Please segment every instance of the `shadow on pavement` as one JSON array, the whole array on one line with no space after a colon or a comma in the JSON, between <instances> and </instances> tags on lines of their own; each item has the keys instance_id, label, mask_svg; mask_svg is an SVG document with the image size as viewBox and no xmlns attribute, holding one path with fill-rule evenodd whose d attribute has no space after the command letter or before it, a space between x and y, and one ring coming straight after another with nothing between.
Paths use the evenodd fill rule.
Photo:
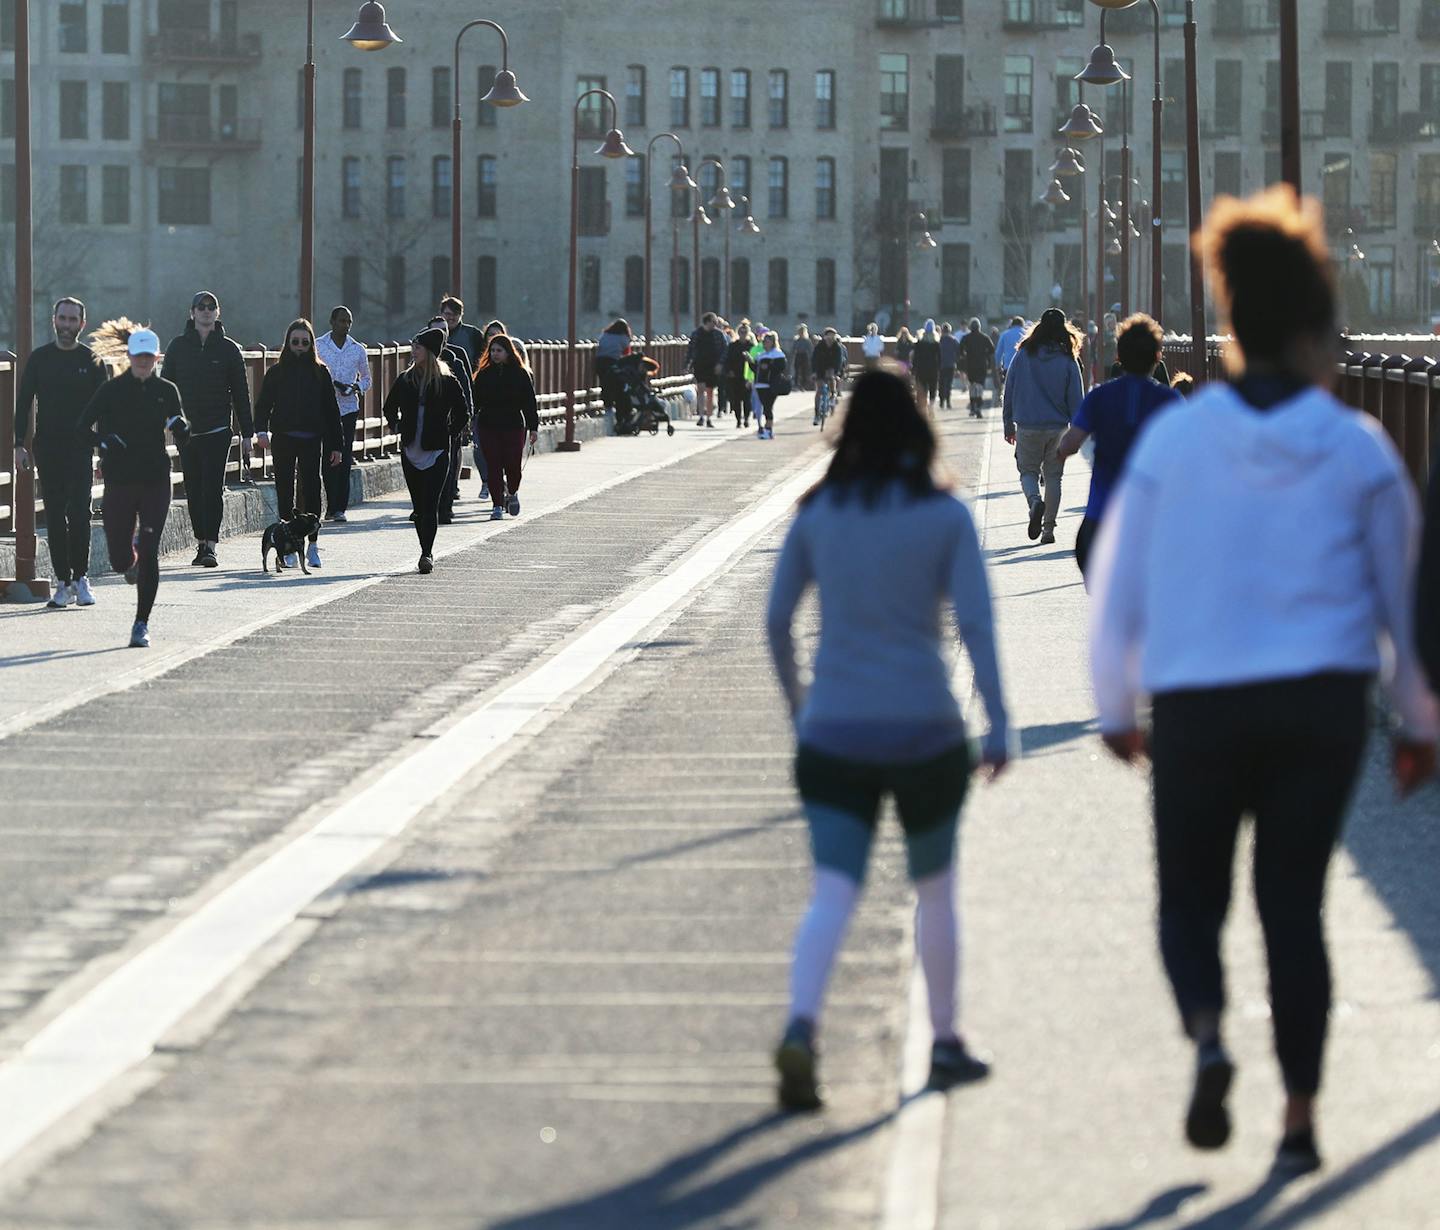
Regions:
<instances>
[{"instance_id":1,"label":"shadow on pavement","mask_svg":"<svg viewBox=\"0 0 1440 1230\"><path fill-rule=\"evenodd\" d=\"M894 1111L842 1132L816 1136L793 1148L788 1140L776 1143L784 1151L696 1185L688 1183L696 1174L720 1162L731 1150L793 1121L788 1115L772 1111L706 1145L668 1161L655 1170L588 1197L498 1221L485 1222L486 1230L600 1230L643 1226L650 1230L675 1230L701 1223L712 1223L727 1210L735 1208L764 1185L797 1166L866 1137L892 1120ZM734 1228L757 1223L724 1222Z\"/></svg>"},{"instance_id":2,"label":"shadow on pavement","mask_svg":"<svg viewBox=\"0 0 1440 1230\"><path fill-rule=\"evenodd\" d=\"M1179 1212L1185 1202L1205 1193L1208 1189L1207 1185L1198 1183L1177 1186L1156 1195L1134 1215L1122 1222L1107 1223L1092 1230L1137 1230L1153 1222L1171 1218Z\"/></svg>"},{"instance_id":3,"label":"shadow on pavement","mask_svg":"<svg viewBox=\"0 0 1440 1230\"><path fill-rule=\"evenodd\" d=\"M1028 755L1096 734L1098 730L1097 720L1092 717L1084 720L1028 726L1021 729L1019 735L1022 754Z\"/></svg>"},{"instance_id":4,"label":"shadow on pavement","mask_svg":"<svg viewBox=\"0 0 1440 1230\"><path fill-rule=\"evenodd\" d=\"M102 648L82 650L42 650L0 657L0 669L40 662L50 662L73 658L88 657L116 652L128 651L129 645L113 645Z\"/></svg>"}]
</instances>

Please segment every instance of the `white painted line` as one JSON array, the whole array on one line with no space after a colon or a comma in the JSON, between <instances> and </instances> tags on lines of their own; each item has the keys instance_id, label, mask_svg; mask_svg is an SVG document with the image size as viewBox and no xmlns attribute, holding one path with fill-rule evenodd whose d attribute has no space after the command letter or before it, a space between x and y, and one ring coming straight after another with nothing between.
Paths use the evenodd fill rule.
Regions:
<instances>
[{"instance_id":1,"label":"white painted line","mask_svg":"<svg viewBox=\"0 0 1440 1230\"><path fill-rule=\"evenodd\" d=\"M903 1101L895 1119L883 1198L881 1230L934 1230L939 1220L940 1175L944 1152L947 1099L944 1095L917 1095L927 1082L931 1039L927 992L919 962L914 960L910 977L906 1029L901 1058L900 1085ZM983 553L992 501L987 499L995 434L992 426L986 426L979 478L971 507ZM956 680L957 690L967 696L966 713L974 713L975 691L972 670L964 684ZM906 943L913 949L913 919Z\"/></svg>"},{"instance_id":2,"label":"white painted line","mask_svg":"<svg viewBox=\"0 0 1440 1230\"><path fill-rule=\"evenodd\" d=\"M657 622L668 623L702 587L740 557L757 538L787 514L828 462L823 458L804 467L748 513L718 530L672 571L657 578L533 670L485 702L201 906L194 914L114 971L36 1034L0 1071L0 1168L42 1134L149 1056L164 1034L291 922L314 899L371 856L535 719L556 717L615 668Z\"/></svg>"}]
</instances>

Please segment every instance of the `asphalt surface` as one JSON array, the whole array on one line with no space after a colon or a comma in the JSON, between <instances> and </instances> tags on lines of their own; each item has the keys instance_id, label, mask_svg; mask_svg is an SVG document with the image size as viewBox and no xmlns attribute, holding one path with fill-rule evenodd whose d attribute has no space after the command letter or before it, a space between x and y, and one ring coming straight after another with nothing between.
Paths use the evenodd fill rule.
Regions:
<instances>
[{"instance_id":1,"label":"asphalt surface","mask_svg":"<svg viewBox=\"0 0 1440 1230\"><path fill-rule=\"evenodd\" d=\"M829 1109L817 1118L776 1116L768 1054L784 1018L789 943L808 890L806 837L789 777L790 735L763 646L762 606L783 523L765 534L673 621L502 762L475 770L363 873L323 897L132 1076L0 1179L0 1226L125 1228L883 1227L887 1184L936 1151L935 1222L951 1228L1422 1227L1437 1226L1440 912L1435 891L1437 790L1397 808L1377 770L1367 779L1335 877L1331 923L1339 998L1321 1140L1330 1166L1287 1188L1265 1180L1278 1112L1257 928L1246 906L1231 925L1238 1138L1223 1155L1194 1155L1178 1139L1188 1063L1157 963L1144 780L1104 759L1093 729L1083 653L1085 598L1068 548L1086 481L1070 477L1059 547L1028 545L1012 464L990 421L973 423L957 411L940 419L947 459L975 501L990 556L1008 691L1026 755L997 785L973 791L961 840L964 1028L997 1063L990 1083L951 1094L930 1139L900 1132L911 914L899 843L886 832L832 987L822 1034ZM5 842L0 854L0 1060L95 970L185 914L194 893L264 847L307 809L347 789L590 624L819 452L803 415L771 444L740 438L507 530L454 528L455 549L428 579L351 562L338 598L291 614L264 588L263 628L207 652L206 613L221 625L225 590L192 593L191 661L0 740ZM344 550L413 555L395 506Z\"/></svg>"}]
</instances>

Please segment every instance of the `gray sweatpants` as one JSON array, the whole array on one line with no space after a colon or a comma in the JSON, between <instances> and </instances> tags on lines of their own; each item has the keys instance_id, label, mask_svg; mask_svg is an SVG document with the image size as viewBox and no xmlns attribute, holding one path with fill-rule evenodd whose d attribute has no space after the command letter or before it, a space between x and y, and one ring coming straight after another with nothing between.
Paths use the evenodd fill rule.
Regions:
<instances>
[{"instance_id":1,"label":"gray sweatpants","mask_svg":"<svg viewBox=\"0 0 1440 1230\"><path fill-rule=\"evenodd\" d=\"M1044 473L1044 500L1045 504L1043 530L1053 533L1060 506L1062 478L1064 463L1057 455L1058 446L1066 428L1029 428L1017 427L1015 453L1017 468L1028 509L1040 496L1040 473Z\"/></svg>"}]
</instances>

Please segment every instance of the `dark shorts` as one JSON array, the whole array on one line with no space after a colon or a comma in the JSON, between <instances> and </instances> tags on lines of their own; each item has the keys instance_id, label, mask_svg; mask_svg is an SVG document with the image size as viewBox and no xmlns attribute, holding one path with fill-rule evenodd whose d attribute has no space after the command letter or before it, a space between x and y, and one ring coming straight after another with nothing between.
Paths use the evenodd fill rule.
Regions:
<instances>
[{"instance_id":1,"label":"dark shorts","mask_svg":"<svg viewBox=\"0 0 1440 1230\"><path fill-rule=\"evenodd\" d=\"M963 741L938 756L914 763L868 763L830 755L802 744L796 753L795 776L810 825L813 854L817 865L846 874L858 882L863 881L870 846L884 797L892 795L906 840L908 869L912 879L921 879L946 869L953 859L956 826L973 765L968 747Z\"/></svg>"},{"instance_id":2,"label":"dark shorts","mask_svg":"<svg viewBox=\"0 0 1440 1230\"><path fill-rule=\"evenodd\" d=\"M723 382L723 374L719 368L695 372L698 383L709 388L720 388Z\"/></svg>"}]
</instances>

